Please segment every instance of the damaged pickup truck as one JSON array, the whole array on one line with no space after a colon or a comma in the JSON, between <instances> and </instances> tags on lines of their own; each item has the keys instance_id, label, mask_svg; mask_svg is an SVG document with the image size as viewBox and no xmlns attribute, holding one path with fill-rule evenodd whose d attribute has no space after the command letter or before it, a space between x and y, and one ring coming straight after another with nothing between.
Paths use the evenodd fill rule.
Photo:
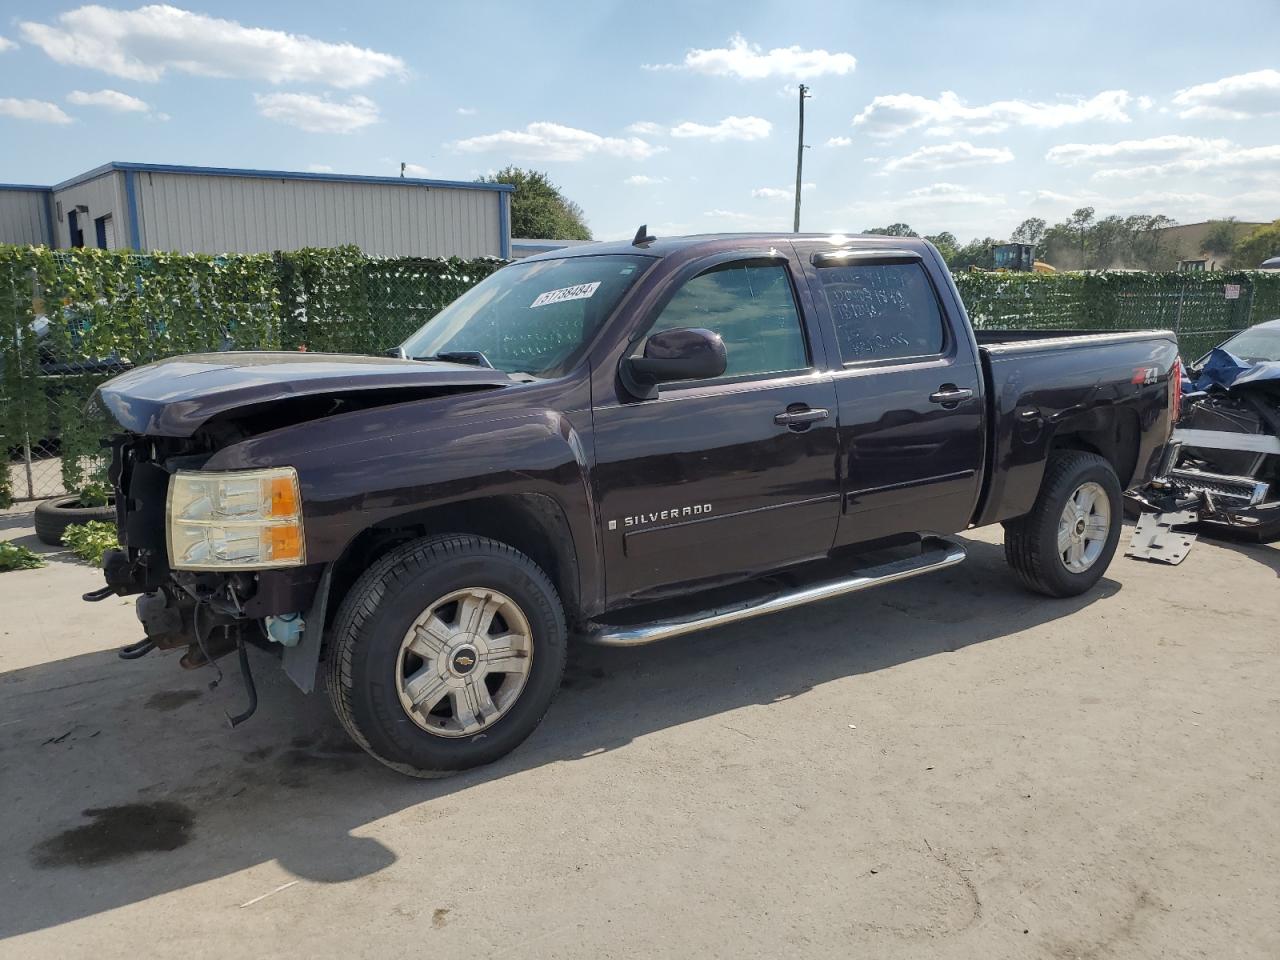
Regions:
<instances>
[{"instance_id":1,"label":"damaged pickup truck","mask_svg":"<svg viewBox=\"0 0 1280 960\"><path fill-rule=\"evenodd\" d=\"M408 775L437 776L492 761L519 745L537 726L559 686L570 641L634 645L771 613L787 644L787 609L950 567L966 555L951 533L1002 522L1007 561L1027 588L1058 598L1090 590L1111 562L1121 530L1122 488L1149 480L1162 458L1179 384L1176 338L1167 331L1074 335L973 331L944 262L926 241L880 237L733 235L655 240L642 229L633 242L587 245L521 260L494 273L432 319L390 358L256 353L181 357L130 371L102 386L95 398L119 424L111 465L122 548L105 556L106 595L134 595L146 637L121 653L127 658L177 648L190 668L237 651L252 704L249 646L270 652L304 691L324 683L341 724L375 758Z\"/></svg>"},{"instance_id":2,"label":"damaged pickup truck","mask_svg":"<svg viewBox=\"0 0 1280 960\"><path fill-rule=\"evenodd\" d=\"M1264 542L1280 539L1280 319L1256 325L1227 340L1188 369L1182 408L1161 469L1149 484L1131 495L1142 513L1127 555L1177 564L1184 559L1196 536L1188 527L1227 533L1241 539Z\"/></svg>"}]
</instances>

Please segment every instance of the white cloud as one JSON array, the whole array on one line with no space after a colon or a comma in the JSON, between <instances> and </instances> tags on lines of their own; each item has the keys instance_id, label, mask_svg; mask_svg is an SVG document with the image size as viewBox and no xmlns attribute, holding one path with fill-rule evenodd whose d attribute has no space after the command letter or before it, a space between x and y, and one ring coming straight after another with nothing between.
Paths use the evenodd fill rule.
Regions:
<instances>
[{"instance_id":1,"label":"white cloud","mask_svg":"<svg viewBox=\"0 0 1280 960\"><path fill-rule=\"evenodd\" d=\"M1225 139L1210 139L1180 135L1167 135L1141 140L1127 140L1110 143L1070 143L1054 146L1046 153L1046 159L1053 163L1065 165L1075 165L1108 160L1122 160L1146 162L1164 161L1196 154L1221 152L1231 144Z\"/></svg>"},{"instance_id":2,"label":"white cloud","mask_svg":"<svg viewBox=\"0 0 1280 960\"><path fill-rule=\"evenodd\" d=\"M853 142L852 138L844 136L833 136L828 139L825 144L828 147L832 147L841 148L850 146Z\"/></svg>"},{"instance_id":3,"label":"white cloud","mask_svg":"<svg viewBox=\"0 0 1280 960\"><path fill-rule=\"evenodd\" d=\"M8 51L17 48L18 45L13 41L3 36L0 36L0 53Z\"/></svg>"},{"instance_id":4,"label":"white cloud","mask_svg":"<svg viewBox=\"0 0 1280 960\"><path fill-rule=\"evenodd\" d=\"M955 168L967 166L1008 163L1015 159L1013 154L1008 148L994 147L978 147L963 140L949 143L922 147L904 156L893 158L884 163L883 169L885 173L901 170L931 170Z\"/></svg>"},{"instance_id":5,"label":"white cloud","mask_svg":"<svg viewBox=\"0 0 1280 960\"><path fill-rule=\"evenodd\" d=\"M429 171L427 167L423 165L411 162L406 162L403 169L404 175L408 177L422 178L429 176Z\"/></svg>"},{"instance_id":6,"label":"white cloud","mask_svg":"<svg viewBox=\"0 0 1280 960\"><path fill-rule=\"evenodd\" d=\"M1057 145L1047 152L1046 159L1052 163L1069 166L1096 165L1100 167L1093 175L1095 179L1142 179L1179 174L1193 174L1205 172L1231 172L1249 174L1270 172L1280 166L1280 144L1246 148L1223 138L1207 138L1179 135L1167 135L1150 139L1088 144L1076 143Z\"/></svg>"},{"instance_id":7,"label":"white cloud","mask_svg":"<svg viewBox=\"0 0 1280 960\"><path fill-rule=\"evenodd\" d=\"M793 200L795 193L794 186L786 188L764 187L752 189L751 194L752 198L771 200ZM802 185L802 192L807 192L816 189L816 184L805 181Z\"/></svg>"},{"instance_id":8,"label":"white cloud","mask_svg":"<svg viewBox=\"0 0 1280 960\"><path fill-rule=\"evenodd\" d=\"M1135 104L1141 111L1148 111L1154 107L1155 101L1149 96L1143 95L1136 98Z\"/></svg>"},{"instance_id":9,"label":"white cloud","mask_svg":"<svg viewBox=\"0 0 1280 960\"><path fill-rule=\"evenodd\" d=\"M668 182L668 178L664 176L650 176L641 174L637 174L627 177L623 182L628 185L639 186L645 186L656 185Z\"/></svg>"},{"instance_id":10,"label":"white cloud","mask_svg":"<svg viewBox=\"0 0 1280 960\"><path fill-rule=\"evenodd\" d=\"M932 207L936 205L996 205L1005 203L1004 195L987 194L949 182L939 182L928 186L908 191L902 205L907 206L921 206Z\"/></svg>"},{"instance_id":11,"label":"white cloud","mask_svg":"<svg viewBox=\"0 0 1280 960\"><path fill-rule=\"evenodd\" d=\"M15 119L57 124L69 124L73 119L54 103L32 99L0 98L0 115Z\"/></svg>"},{"instance_id":12,"label":"white cloud","mask_svg":"<svg viewBox=\"0 0 1280 960\"><path fill-rule=\"evenodd\" d=\"M307 165L306 170L313 173L333 173L335 172L333 167L326 164L313 163Z\"/></svg>"},{"instance_id":13,"label":"white cloud","mask_svg":"<svg viewBox=\"0 0 1280 960\"><path fill-rule=\"evenodd\" d=\"M150 113L151 108L146 102L138 98L115 90L104 89L92 93L78 90L73 91L67 95L67 101L73 105L99 107L118 112Z\"/></svg>"},{"instance_id":14,"label":"white cloud","mask_svg":"<svg viewBox=\"0 0 1280 960\"><path fill-rule=\"evenodd\" d=\"M463 116L472 116L477 114L477 109L469 107L458 107L456 111L457 114Z\"/></svg>"},{"instance_id":15,"label":"white cloud","mask_svg":"<svg viewBox=\"0 0 1280 960\"><path fill-rule=\"evenodd\" d=\"M343 102L316 95L293 93L254 94L259 113L263 117L297 127L307 132L348 134L377 122L379 118L379 110L375 102L364 96L354 95Z\"/></svg>"},{"instance_id":16,"label":"white cloud","mask_svg":"<svg viewBox=\"0 0 1280 960\"><path fill-rule=\"evenodd\" d=\"M87 5L58 15L53 25L29 21L19 24L22 36L57 62L81 68L93 67L112 75L140 81L158 81L168 70L201 76L264 80L274 83L313 82L341 88L359 87L388 76L405 74L405 63L398 57L348 43L332 43L282 31L248 27L236 21L212 17L166 5L148 5L130 11Z\"/></svg>"},{"instance_id":17,"label":"white cloud","mask_svg":"<svg viewBox=\"0 0 1280 960\"><path fill-rule=\"evenodd\" d=\"M752 116L743 117L729 116L712 125L703 124L687 121L679 124L670 130L671 136L679 138L701 138L716 142L731 140L751 141L767 138L772 130L772 124L767 120Z\"/></svg>"},{"instance_id":18,"label":"white cloud","mask_svg":"<svg viewBox=\"0 0 1280 960\"><path fill-rule=\"evenodd\" d=\"M712 228L730 225L736 230L749 231L770 231L779 230L789 225L790 216L785 214L765 215L758 213L747 213L722 209L712 209L703 212L702 216L712 221L707 226Z\"/></svg>"},{"instance_id":19,"label":"white cloud","mask_svg":"<svg viewBox=\"0 0 1280 960\"><path fill-rule=\"evenodd\" d=\"M626 132L637 134L643 136L660 136L666 134L666 128L659 124L649 121L639 121L629 125L625 128Z\"/></svg>"},{"instance_id":20,"label":"white cloud","mask_svg":"<svg viewBox=\"0 0 1280 960\"><path fill-rule=\"evenodd\" d=\"M1043 103L1014 100L999 101L977 106L968 106L955 92L945 91L936 99L910 94L879 95L853 119L853 125L877 137L888 138L919 128L936 135L950 135L954 133L982 134L1000 132L1014 125L1048 130L1090 121L1126 122L1131 119L1124 109L1132 98L1125 90L1103 91L1092 98L1056 103Z\"/></svg>"},{"instance_id":21,"label":"white cloud","mask_svg":"<svg viewBox=\"0 0 1280 960\"><path fill-rule=\"evenodd\" d=\"M799 80L830 74L839 76L853 72L857 59L851 54L839 52L834 53L821 49L805 50L798 46L772 49L766 52L758 45L749 43L741 34L736 34L730 38L728 48L690 49L680 64L644 65L647 70L685 70L715 76L731 76L741 79L766 79L772 77L786 77Z\"/></svg>"},{"instance_id":22,"label":"white cloud","mask_svg":"<svg viewBox=\"0 0 1280 960\"><path fill-rule=\"evenodd\" d=\"M1172 98L1173 104L1180 108L1179 117L1186 119L1245 119L1280 115L1280 70L1265 69L1248 73L1231 76L1178 91Z\"/></svg>"},{"instance_id":23,"label":"white cloud","mask_svg":"<svg viewBox=\"0 0 1280 960\"><path fill-rule=\"evenodd\" d=\"M453 145L458 149L467 152L501 151L535 160L558 161L577 161L595 153L635 160L645 159L665 149L635 137L626 138L606 137L587 131L550 122L533 122L520 131L505 130L458 141Z\"/></svg>"}]
</instances>

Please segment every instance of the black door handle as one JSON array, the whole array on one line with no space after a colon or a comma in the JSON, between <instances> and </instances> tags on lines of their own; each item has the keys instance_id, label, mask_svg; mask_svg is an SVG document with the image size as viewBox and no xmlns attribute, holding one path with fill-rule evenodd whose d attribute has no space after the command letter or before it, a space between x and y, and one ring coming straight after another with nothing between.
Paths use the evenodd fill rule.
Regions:
<instances>
[{"instance_id":1,"label":"black door handle","mask_svg":"<svg viewBox=\"0 0 1280 960\"><path fill-rule=\"evenodd\" d=\"M929 396L930 402L941 404L945 406L953 406L963 401L973 398L973 390L966 388L959 388L952 384L945 384Z\"/></svg>"},{"instance_id":2,"label":"black door handle","mask_svg":"<svg viewBox=\"0 0 1280 960\"><path fill-rule=\"evenodd\" d=\"M806 426L811 423L827 419L829 415L829 410L822 408L799 407L794 409L789 409L774 416L774 423L791 427Z\"/></svg>"}]
</instances>

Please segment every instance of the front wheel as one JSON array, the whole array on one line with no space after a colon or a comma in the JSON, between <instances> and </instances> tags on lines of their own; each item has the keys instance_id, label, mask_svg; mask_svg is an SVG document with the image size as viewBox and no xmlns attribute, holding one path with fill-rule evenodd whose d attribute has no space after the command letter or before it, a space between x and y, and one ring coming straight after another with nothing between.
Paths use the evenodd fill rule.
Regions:
<instances>
[{"instance_id":1,"label":"front wheel","mask_svg":"<svg viewBox=\"0 0 1280 960\"><path fill-rule=\"evenodd\" d=\"M1050 457L1036 502L1028 514L1005 524L1005 558L1025 586L1036 592L1056 597L1080 595L1094 586L1110 564L1118 544L1122 526L1123 510L1121 485L1110 462L1094 453L1061 450Z\"/></svg>"},{"instance_id":2,"label":"front wheel","mask_svg":"<svg viewBox=\"0 0 1280 960\"><path fill-rule=\"evenodd\" d=\"M539 724L559 686L568 652L565 620L559 597L545 573L525 555L502 543L476 536L450 535L415 541L391 552L366 571L344 600L330 634L327 685L336 714L355 741L375 758L402 773L424 777L441 776L496 760L520 744Z\"/></svg>"}]
</instances>

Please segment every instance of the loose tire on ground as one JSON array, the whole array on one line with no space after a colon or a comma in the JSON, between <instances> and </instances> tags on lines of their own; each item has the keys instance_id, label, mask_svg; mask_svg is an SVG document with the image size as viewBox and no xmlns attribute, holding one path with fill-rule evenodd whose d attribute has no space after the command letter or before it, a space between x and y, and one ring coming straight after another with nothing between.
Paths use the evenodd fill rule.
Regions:
<instances>
[{"instance_id":1,"label":"loose tire on ground","mask_svg":"<svg viewBox=\"0 0 1280 960\"><path fill-rule=\"evenodd\" d=\"M394 549L366 571L346 595L333 624L326 654L326 684L335 713L354 740L381 763L412 777L440 777L497 760L523 742L539 724L560 685L567 654L567 632L562 604L550 579L531 559L506 544L472 535L442 535L421 539ZM405 685L438 665L443 671L451 664L496 656L512 634L527 640L528 661L518 691L508 691L506 709L494 710L502 689L482 692L484 707L465 720L488 714L487 726L472 735L465 732L463 719L450 726L450 718L412 711L405 699L413 690ZM476 592L501 599L505 613L490 614L488 632L469 634L494 641L490 652L452 647L447 654L424 656L410 672L403 665L417 656L404 646L422 629L425 642L434 642L430 626L442 623L431 617L442 599ZM448 715L461 707L447 695L437 709ZM463 635L463 628L454 624L450 644ZM452 608L456 617L463 616L460 606Z\"/></svg>"},{"instance_id":2,"label":"loose tire on ground","mask_svg":"<svg viewBox=\"0 0 1280 960\"><path fill-rule=\"evenodd\" d=\"M1112 560L1121 535L1123 512L1121 485L1111 464L1099 455L1077 451L1060 451L1051 455L1035 504L1027 515L1005 523L1005 553L1007 562L1027 589L1053 597L1077 596L1092 588L1102 576ZM1099 487L1105 502L1098 497L1099 511L1089 517L1101 517L1101 503L1106 505L1106 539L1097 538L1100 548L1086 568L1073 570L1064 556L1059 535L1066 536L1069 550L1074 542L1064 525L1066 512L1075 495L1082 490L1093 491Z\"/></svg>"},{"instance_id":3,"label":"loose tire on ground","mask_svg":"<svg viewBox=\"0 0 1280 960\"><path fill-rule=\"evenodd\" d=\"M89 507L80 506L78 496L64 496L46 500L38 504L34 511L34 526L37 537L41 542L53 546L61 546L63 534L68 526L95 521L115 523L117 515L113 505Z\"/></svg>"}]
</instances>

